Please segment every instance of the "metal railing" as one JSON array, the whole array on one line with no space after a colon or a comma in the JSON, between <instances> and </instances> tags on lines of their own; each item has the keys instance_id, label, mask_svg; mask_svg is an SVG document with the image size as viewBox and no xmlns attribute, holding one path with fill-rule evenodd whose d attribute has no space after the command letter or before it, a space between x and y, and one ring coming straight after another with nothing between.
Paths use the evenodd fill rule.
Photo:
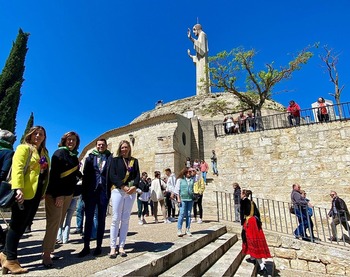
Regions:
<instances>
[{"instance_id":1,"label":"metal railing","mask_svg":"<svg viewBox=\"0 0 350 277\"><path fill-rule=\"evenodd\" d=\"M301 239L308 241L319 241L346 246L350 247L350 228L347 230L342 226L345 222L336 223L332 217L329 217L327 209L319 207L312 207L312 216L305 216L301 222L302 226L302 233L299 235ZM260 198L252 198L259 210L263 229L269 230L285 234L296 236L295 232L300 223L296 214L301 212L308 213L301 207L292 208L295 214L291 214L291 203L286 202ZM216 195L217 209L217 221L221 220L233 222L237 222L235 211L234 198L234 194L229 192L215 191ZM332 224L336 230L338 239L334 241L329 239L332 237ZM349 227L347 220L350 220L346 218L346 223ZM314 232L310 232L312 228Z\"/></svg>"},{"instance_id":2,"label":"metal railing","mask_svg":"<svg viewBox=\"0 0 350 277\"><path fill-rule=\"evenodd\" d=\"M255 131L261 131L275 129L288 128L297 126L331 122L334 121L345 121L350 120L350 102L342 103L341 104L329 105L326 107L328 114L327 118L321 118L319 115L319 107L300 110L300 119L297 119L291 115L287 112L264 116L258 117L248 120L246 119L240 124L238 120L234 119L238 123L238 128L235 129L234 127L227 129L226 123L220 123L214 125L214 131L216 137L229 135L232 134L237 134Z\"/></svg>"}]
</instances>

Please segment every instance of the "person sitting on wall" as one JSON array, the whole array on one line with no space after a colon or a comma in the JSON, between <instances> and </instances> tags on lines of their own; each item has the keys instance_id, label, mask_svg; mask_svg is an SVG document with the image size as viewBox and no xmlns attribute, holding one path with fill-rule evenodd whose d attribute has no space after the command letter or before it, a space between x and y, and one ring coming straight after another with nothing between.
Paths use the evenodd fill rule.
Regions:
<instances>
[{"instance_id":1,"label":"person sitting on wall","mask_svg":"<svg viewBox=\"0 0 350 277\"><path fill-rule=\"evenodd\" d=\"M256 129L256 122L255 118L252 113L253 112L249 112L248 111L246 120L248 123L250 133L251 132L255 131Z\"/></svg>"},{"instance_id":2,"label":"person sitting on wall","mask_svg":"<svg viewBox=\"0 0 350 277\"><path fill-rule=\"evenodd\" d=\"M224 125L225 133L227 134L231 134L233 133L233 129L234 125L233 118L231 117L225 117L224 121Z\"/></svg>"},{"instance_id":3,"label":"person sitting on wall","mask_svg":"<svg viewBox=\"0 0 350 277\"><path fill-rule=\"evenodd\" d=\"M245 133L246 131L246 119L247 117L243 114L245 113L241 112L240 113L237 119L239 126L239 132L241 133Z\"/></svg>"},{"instance_id":4,"label":"person sitting on wall","mask_svg":"<svg viewBox=\"0 0 350 277\"><path fill-rule=\"evenodd\" d=\"M232 133L237 134L239 134L240 133L239 128L240 128L237 120L234 120L233 123L232 129Z\"/></svg>"},{"instance_id":5,"label":"person sitting on wall","mask_svg":"<svg viewBox=\"0 0 350 277\"><path fill-rule=\"evenodd\" d=\"M301 110L299 105L293 100L292 99L289 103L289 107L287 108L288 116L288 121L290 126L295 126L293 125L300 126L300 110ZM293 123L293 119L295 120L295 124Z\"/></svg>"}]
</instances>

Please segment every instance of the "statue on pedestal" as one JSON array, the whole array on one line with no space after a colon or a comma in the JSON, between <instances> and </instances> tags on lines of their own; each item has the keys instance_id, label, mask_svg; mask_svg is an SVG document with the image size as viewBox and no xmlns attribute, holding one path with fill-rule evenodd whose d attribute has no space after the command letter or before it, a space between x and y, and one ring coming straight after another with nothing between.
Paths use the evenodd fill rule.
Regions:
<instances>
[{"instance_id":1,"label":"statue on pedestal","mask_svg":"<svg viewBox=\"0 0 350 277\"><path fill-rule=\"evenodd\" d=\"M191 31L189 28L187 34L189 39L193 42L195 51L196 51L196 55L191 55L190 50L187 50L189 57L192 59L196 66L196 95L201 95L210 93L209 78L209 73L207 69L208 63L208 42L207 37L200 24L196 24L193 28L193 33L198 38L197 40L191 36Z\"/></svg>"}]
</instances>

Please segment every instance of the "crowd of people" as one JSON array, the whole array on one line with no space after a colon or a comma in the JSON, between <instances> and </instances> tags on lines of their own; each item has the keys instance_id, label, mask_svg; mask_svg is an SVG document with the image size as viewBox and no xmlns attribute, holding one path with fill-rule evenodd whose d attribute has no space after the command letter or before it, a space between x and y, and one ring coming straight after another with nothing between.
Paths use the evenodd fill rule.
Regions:
<instances>
[{"instance_id":1,"label":"crowd of people","mask_svg":"<svg viewBox=\"0 0 350 277\"><path fill-rule=\"evenodd\" d=\"M223 122L224 130L225 134L233 134L246 133L247 131L252 132L256 131L259 123L256 117L250 111L245 114L241 111L236 119L231 115L224 118ZM294 100L290 100L287 108L286 109L288 122L289 126L300 126L301 118L301 109L299 105ZM326 103L325 99L322 97L317 98L317 105L315 114L318 122L330 122L329 109Z\"/></svg>"},{"instance_id":2,"label":"crowd of people","mask_svg":"<svg viewBox=\"0 0 350 277\"><path fill-rule=\"evenodd\" d=\"M106 227L106 216L109 203L112 207L112 220L110 228L110 249L109 256L112 260L118 255L126 257L125 247L132 208L137 198L138 215L139 225L147 224L146 218L151 214L154 218L153 223L172 223L177 221L177 235L180 237L184 235L191 236L191 223L196 222L200 224L203 220L203 197L207 182L206 176L210 166L203 160L187 158L183 169L176 176L169 167L162 172L156 170L152 180L146 171L141 173L138 159L132 156L130 141L121 140L115 157L107 148L107 141L103 138L96 139L96 148L86 156L83 167L77 158L80 141L79 135L73 131L63 134L57 149L50 159L46 146L46 132L43 126L34 126L27 133L15 152L12 147L15 137L11 132L0 130L0 158L1 166L0 175L1 181L6 179L11 169L11 183L16 195L16 204L11 207L11 218L3 249L0 255L0 263L4 273L20 274L28 272L28 268L23 268L18 260L18 248L19 242L26 229L31 225L41 200L45 199L46 223L46 230L42 245L42 263L45 268L52 268L56 257L55 244L68 243L72 216L77 205L83 209L83 215L77 212L77 232L84 233L83 240L84 246L77 256L83 258L91 253L90 245L91 239L96 239L96 246L92 255L99 256L102 252L102 243ZM240 222L242 226L243 253L251 256L251 260L259 264L261 272L265 272L266 268L263 259L271 258L261 226L260 212L252 199L252 191L245 189L241 189L238 183L233 183L235 221ZM293 184L291 193L292 211L298 219L299 224L294 232L295 238L313 241L318 240L313 231L313 206L299 184ZM348 222L350 215L347 206L335 191L331 191L332 205L329 214L331 218L332 241L338 241L336 226L340 224L349 232L350 228ZM213 174L218 176L216 152L212 150L211 158ZM158 219L158 209L160 205L162 219ZM80 223L85 215L85 224Z\"/></svg>"},{"instance_id":3,"label":"crowd of people","mask_svg":"<svg viewBox=\"0 0 350 277\"><path fill-rule=\"evenodd\" d=\"M189 157L187 157L185 163L185 167L188 168L192 168L199 172L201 174L205 184L207 184L207 175L209 170L209 166L207 162L203 159L199 160L200 159L195 159L193 160ZM211 162L212 174L217 176L219 175L217 163L217 155L214 149L212 151L211 158L210 156Z\"/></svg>"},{"instance_id":4,"label":"crowd of people","mask_svg":"<svg viewBox=\"0 0 350 277\"><path fill-rule=\"evenodd\" d=\"M1 181L6 179L11 171L11 183L16 195L16 203L11 208L11 218L0 257L0 264L4 273L19 274L25 273L29 270L21 266L17 254L19 242L26 229L31 225L41 200L45 199L46 229L42 245L42 263L45 268L52 268L58 256L55 250L57 244L69 243L69 233L79 233L83 235L83 247L77 256L81 258L91 254L90 241L96 239L96 246L92 254L98 257L102 252L102 243L106 227L106 217L110 202L112 209L112 219L110 229L110 250L108 255L112 260L118 255L126 257L125 247L132 207L137 199L139 225L147 224L146 217L154 216L152 223L172 223L177 221L177 236L192 236L190 229L192 222L203 223L203 197L209 165L203 160L187 161L183 169L176 175L167 167L163 173L155 170L153 178L149 178L147 172L140 173L139 160L132 156L130 141L121 140L115 157L107 148L107 141L103 138L96 139L96 148L85 159L83 164L79 162L78 153L80 138L76 132L71 131L64 134L51 158L46 147L46 132L43 126L33 126L25 136L23 143L13 150L14 136L10 131L0 130L0 173ZM214 174L218 175L216 154L213 149L211 159ZM75 210L77 215L77 229L71 232L71 221ZM158 220L158 209L160 205L162 218ZM186 227L183 232L183 221Z\"/></svg>"},{"instance_id":5,"label":"crowd of people","mask_svg":"<svg viewBox=\"0 0 350 277\"><path fill-rule=\"evenodd\" d=\"M244 112L240 112L237 118L234 119L232 116L228 116L224 118L223 124L224 126L224 130L226 134L234 134L243 133L248 132L246 131L252 132L256 130L257 124L256 119L252 113L253 112L248 112L245 116Z\"/></svg>"}]
</instances>

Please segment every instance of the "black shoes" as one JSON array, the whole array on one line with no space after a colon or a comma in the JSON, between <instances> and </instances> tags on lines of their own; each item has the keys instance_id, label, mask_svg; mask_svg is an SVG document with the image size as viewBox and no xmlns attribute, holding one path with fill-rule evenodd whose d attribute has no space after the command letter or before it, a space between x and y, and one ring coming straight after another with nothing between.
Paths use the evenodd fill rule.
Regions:
<instances>
[{"instance_id":1,"label":"black shoes","mask_svg":"<svg viewBox=\"0 0 350 277\"><path fill-rule=\"evenodd\" d=\"M127 253L125 252L119 252L120 256L123 257L127 257Z\"/></svg>"},{"instance_id":2,"label":"black shoes","mask_svg":"<svg viewBox=\"0 0 350 277\"><path fill-rule=\"evenodd\" d=\"M117 255L118 254L110 254L107 256L111 259L116 259Z\"/></svg>"},{"instance_id":3,"label":"black shoes","mask_svg":"<svg viewBox=\"0 0 350 277\"><path fill-rule=\"evenodd\" d=\"M78 257L81 258L86 256L90 254L90 248L86 248L84 247L82 251L78 254Z\"/></svg>"},{"instance_id":4,"label":"black shoes","mask_svg":"<svg viewBox=\"0 0 350 277\"><path fill-rule=\"evenodd\" d=\"M101 247L96 247L96 248L93 253L93 256L97 256L101 255L102 251Z\"/></svg>"},{"instance_id":5,"label":"black shoes","mask_svg":"<svg viewBox=\"0 0 350 277\"><path fill-rule=\"evenodd\" d=\"M259 269L258 274L264 276L268 276L268 273L266 268L265 265L263 269Z\"/></svg>"},{"instance_id":6,"label":"black shoes","mask_svg":"<svg viewBox=\"0 0 350 277\"><path fill-rule=\"evenodd\" d=\"M245 260L249 263L255 264L256 262L256 260L251 258L248 258Z\"/></svg>"},{"instance_id":7,"label":"black shoes","mask_svg":"<svg viewBox=\"0 0 350 277\"><path fill-rule=\"evenodd\" d=\"M74 229L76 230L70 233L72 234L82 234L82 230L80 229Z\"/></svg>"}]
</instances>

